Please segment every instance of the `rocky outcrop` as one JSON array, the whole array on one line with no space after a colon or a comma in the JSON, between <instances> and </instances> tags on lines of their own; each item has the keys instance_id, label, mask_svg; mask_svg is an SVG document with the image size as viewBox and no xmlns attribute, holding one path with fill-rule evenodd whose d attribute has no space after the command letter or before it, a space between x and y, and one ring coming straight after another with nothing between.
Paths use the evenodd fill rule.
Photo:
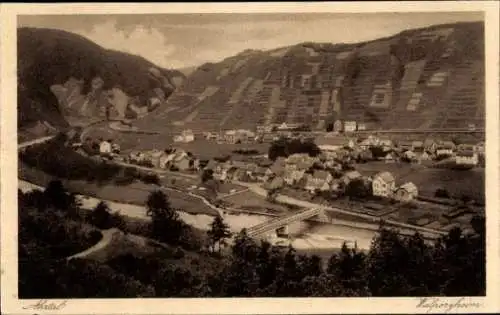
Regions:
<instances>
[{"instance_id":1,"label":"rocky outcrop","mask_svg":"<svg viewBox=\"0 0 500 315\"><path fill-rule=\"evenodd\" d=\"M73 121L79 117L90 118L98 116L103 117L108 111L119 118L125 117L129 110L129 101L134 100L134 106L150 108L149 103L150 93L156 94L163 103L176 88L170 77L184 77L181 72L160 68L141 57L102 48L85 38L75 34L59 30L38 28L19 28L18 33L18 73L19 127L21 128L40 119L48 121L57 127L67 125L67 121ZM183 81L176 78L176 82Z\"/></svg>"}]
</instances>

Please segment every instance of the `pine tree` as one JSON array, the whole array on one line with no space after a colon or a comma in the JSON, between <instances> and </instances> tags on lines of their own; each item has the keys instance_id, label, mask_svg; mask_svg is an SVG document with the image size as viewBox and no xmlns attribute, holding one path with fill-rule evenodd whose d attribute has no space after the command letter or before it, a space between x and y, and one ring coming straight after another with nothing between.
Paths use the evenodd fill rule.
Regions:
<instances>
[{"instance_id":1,"label":"pine tree","mask_svg":"<svg viewBox=\"0 0 500 315\"><path fill-rule=\"evenodd\" d=\"M177 213L171 206L167 196L161 191L154 191L149 196L146 204L147 208L147 214L152 220L152 236L162 241L173 244L178 244L184 227Z\"/></svg>"},{"instance_id":2,"label":"pine tree","mask_svg":"<svg viewBox=\"0 0 500 315\"><path fill-rule=\"evenodd\" d=\"M102 201L98 203L98 204L93 210L91 214L90 219L91 224L92 224L101 229L107 229L111 228L111 224L110 219L111 218L110 209L108 205L103 201Z\"/></svg>"},{"instance_id":3,"label":"pine tree","mask_svg":"<svg viewBox=\"0 0 500 315\"><path fill-rule=\"evenodd\" d=\"M212 250L215 251L217 245L219 254L223 245L226 245L226 239L232 235L227 224L226 224L221 216L216 216L211 224L211 228L207 232L211 246Z\"/></svg>"}]
</instances>

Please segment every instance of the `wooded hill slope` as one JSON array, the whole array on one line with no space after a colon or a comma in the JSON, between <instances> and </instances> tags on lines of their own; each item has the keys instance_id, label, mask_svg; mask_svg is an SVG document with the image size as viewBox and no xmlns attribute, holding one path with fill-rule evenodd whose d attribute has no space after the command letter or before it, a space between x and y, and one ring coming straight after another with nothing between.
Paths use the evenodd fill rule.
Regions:
<instances>
[{"instance_id":1,"label":"wooded hill slope","mask_svg":"<svg viewBox=\"0 0 500 315\"><path fill-rule=\"evenodd\" d=\"M134 119L144 115L166 100L175 89L174 81L180 82L186 77L178 71L163 69L141 57L121 52L106 49L79 35L60 30L37 28L18 28L18 100L19 128L28 127L42 121L57 127L63 127L72 121L109 117L118 119L125 118Z\"/></svg>"}]
</instances>

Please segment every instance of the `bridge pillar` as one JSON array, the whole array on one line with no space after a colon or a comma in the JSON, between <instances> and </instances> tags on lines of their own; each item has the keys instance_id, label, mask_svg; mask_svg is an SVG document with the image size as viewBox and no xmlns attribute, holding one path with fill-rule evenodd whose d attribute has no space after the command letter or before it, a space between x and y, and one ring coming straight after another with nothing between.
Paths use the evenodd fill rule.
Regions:
<instances>
[{"instance_id":1,"label":"bridge pillar","mask_svg":"<svg viewBox=\"0 0 500 315\"><path fill-rule=\"evenodd\" d=\"M318 218L321 222L330 223L332 219L331 218L326 212L327 211L323 210L316 216L317 220Z\"/></svg>"},{"instance_id":2,"label":"bridge pillar","mask_svg":"<svg viewBox=\"0 0 500 315\"><path fill-rule=\"evenodd\" d=\"M289 233L288 225L281 227L277 229L276 228L276 233L278 237L288 237Z\"/></svg>"}]
</instances>

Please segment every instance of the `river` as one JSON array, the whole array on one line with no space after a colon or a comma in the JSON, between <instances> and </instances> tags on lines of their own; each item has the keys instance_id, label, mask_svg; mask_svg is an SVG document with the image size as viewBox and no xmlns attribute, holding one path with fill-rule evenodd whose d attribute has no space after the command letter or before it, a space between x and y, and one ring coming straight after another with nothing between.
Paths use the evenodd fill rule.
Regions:
<instances>
[{"instance_id":1,"label":"river","mask_svg":"<svg viewBox=\"0 0 500 315\"><path fill-rule=\"evenodd\" d=\"M281 241L285 244L289 243L300 252L306 252L318 254L324 257L339 249L344 242L356 242L359 249L364 250L368 250L372 239L377 232L373 231L328 223L310 222L301 221L290 224L289 229L290 236L288 240L282 239L274 239L273 241ZM271 217L263 215L226 213L223 218L234 234L244 229L268 221ZM147 219L145 207L136 205L126 204L103 200L108 204L111 210L132 218ZM179 211L179 215L182 220L188 224L200 230L208 230L210 224L213 220L212 216L201 214L196 215ZM93 197L77 195L82 204L83 209L93 209L101 200ZM19 188L24 192L44 188L19 179Z\"/></svg>"}]
</instances>

